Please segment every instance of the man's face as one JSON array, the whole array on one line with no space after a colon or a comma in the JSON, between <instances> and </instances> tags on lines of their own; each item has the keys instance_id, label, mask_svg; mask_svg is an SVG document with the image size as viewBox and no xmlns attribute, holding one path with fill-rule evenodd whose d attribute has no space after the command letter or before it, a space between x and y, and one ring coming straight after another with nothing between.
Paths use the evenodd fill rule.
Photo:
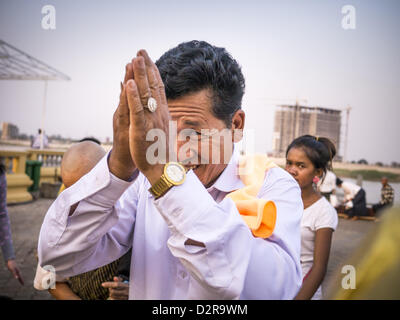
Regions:
<instances>
[{"instance_id":1,"label":"man's face","mask_svg":"<svg viewBox=\"0 0 400 320\"><path fill-rule=\"evenodd\" d=\"M388 179L386 178L382 178L381 181L382 185L385 186L387 185L388 181Z\"/></svg>"},{"instance_id":2,"label":"man's face","mask_svg":"<svg viewBox=\"0 0 400 320\"><path fill-rule=\"evenodd\" d=\"M204 89L197 92L188 94L182 97L168 100L168 106L172 121L176 121L177 131L177 156L179 161L195 166L194 171L204 186L208 187L212 185L228 163L233 150L232 129L227 128L225 122L215 117L212 112L212 92L208 89ZM229 133L228 139L218 138L218 135L222 132ZM213 154L220 157L213 157Z\"/></svg>"}]
</instances>

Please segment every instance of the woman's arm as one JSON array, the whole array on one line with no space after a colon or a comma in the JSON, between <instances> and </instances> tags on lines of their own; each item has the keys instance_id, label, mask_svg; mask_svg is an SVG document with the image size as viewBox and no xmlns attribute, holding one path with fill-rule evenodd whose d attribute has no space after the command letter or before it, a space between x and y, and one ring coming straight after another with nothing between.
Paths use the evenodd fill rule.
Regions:
<instances>
[{"instance_id":1,"label":"woman's arm","mask_svg":"<svg viewBox=\"0 0 400 320\"><path fill-rule=\"evenodd\" d=\"M7 190L7 184L4 168L2 172L0 167L0 245L3 255L5 261L8 269L15 278L24 286L24 282L22 276L15 259L15 255L12 241L11 232L10 220L8 214L6 198Z\"/></svg>"},{"instance_id":2,"label":"woman's arm","mask_svg":"<svg viewBox=\"0 0 400 320\"><path fill-rule=\"evenodd\" d=\"M325 276L329 258L333 229L329 228L321 228L316 231L314 254L314 260L313 265L311 271L303 282L302 286L300 290L294 300L307 300L311 299L321 284Z\"/></svg>"}]
</instances>

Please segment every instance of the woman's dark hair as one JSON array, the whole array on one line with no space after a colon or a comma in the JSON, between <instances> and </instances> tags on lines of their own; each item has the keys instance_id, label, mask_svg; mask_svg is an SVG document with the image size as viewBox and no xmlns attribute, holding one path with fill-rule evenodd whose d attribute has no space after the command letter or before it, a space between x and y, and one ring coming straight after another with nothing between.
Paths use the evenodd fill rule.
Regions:
<instances>
[{"instance_id":1,"label":"woman's dark hair","mask_svg":"<svg viewBox=\"0 0 400 320\"><path fill-rule=\"evenodd\" d=\"M228 127L231 125L232 118L235 112L241 108L242 99L245 87L245 81L239 65L224 48L216 47L204 41L195 41L185 42L170 50L163 54L156 62L159 71L164 84L167 99L173 99L204 89L212 89L213 97L213 105L212 110L214 115L219 119L224 121Z\"/></svg>"},{"instance_id":2,"label":"woman's dark hair","mask_svg":"<svg viewBox=\"0 0 400 320\"><path fill-rule=\"evenodd\" d=\"M0 174L3 174L4 173L6 169L4 164L0 162Z\"/></svg>"},{"instance_id":3,"label":"woman's dark hair","mask_svg":"<svg viewBox=\"0 0 400 320\"><path fill-rule=\"evenodd\" d=\"M296 138L288 147L286 153L286 158L291 148L299 148L303 149L307 156L313 164L316 169L321 169L325 172L332 169L332 161L336 153L336 149L333 143L328 138L311 136L312 135L306 135Z\"/></svg>"}]
</instances>

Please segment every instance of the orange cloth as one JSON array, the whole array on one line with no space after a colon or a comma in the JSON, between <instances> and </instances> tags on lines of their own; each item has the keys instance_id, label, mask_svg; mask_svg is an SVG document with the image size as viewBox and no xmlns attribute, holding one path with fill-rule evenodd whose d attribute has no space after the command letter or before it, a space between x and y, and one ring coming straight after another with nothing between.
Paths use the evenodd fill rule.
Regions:
<instances>
[{"instance_id":1,"label":"orange cloth","mask_svg":"<svg viewBox=\"0 0 400 320\"><path fill-rule=\"evenodd\" d=\"M268 238L272 233L275 227L277 210L274 202L266 199L257 198L258 193L263 184L264 179L266 172L271 168L278 166L275 164L264 155L260 154L242 157L239 162L238 172L241 179L245 186L242 188L228 194L227 197L233 200L240 214L252 232L255 237Z\"/></svg>"}]
</instances>

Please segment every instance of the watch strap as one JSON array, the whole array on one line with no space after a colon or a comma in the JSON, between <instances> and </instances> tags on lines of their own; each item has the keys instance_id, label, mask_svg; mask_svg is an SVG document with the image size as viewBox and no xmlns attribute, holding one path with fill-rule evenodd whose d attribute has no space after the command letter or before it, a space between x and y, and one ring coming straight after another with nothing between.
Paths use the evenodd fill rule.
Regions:
<instances>
[{"instance_id":1,"label":"watch strap","mask_svg":"<svg viewBox=\"0 0 400 320\"><path fill-rule=\"evenodd\" d=\"M152 193L156 199L160 197L166 193L173 185L173 184L169 182L166 178L164 174L162 174L160 178L149 190Z\"/></svg>"}]
</instances>

